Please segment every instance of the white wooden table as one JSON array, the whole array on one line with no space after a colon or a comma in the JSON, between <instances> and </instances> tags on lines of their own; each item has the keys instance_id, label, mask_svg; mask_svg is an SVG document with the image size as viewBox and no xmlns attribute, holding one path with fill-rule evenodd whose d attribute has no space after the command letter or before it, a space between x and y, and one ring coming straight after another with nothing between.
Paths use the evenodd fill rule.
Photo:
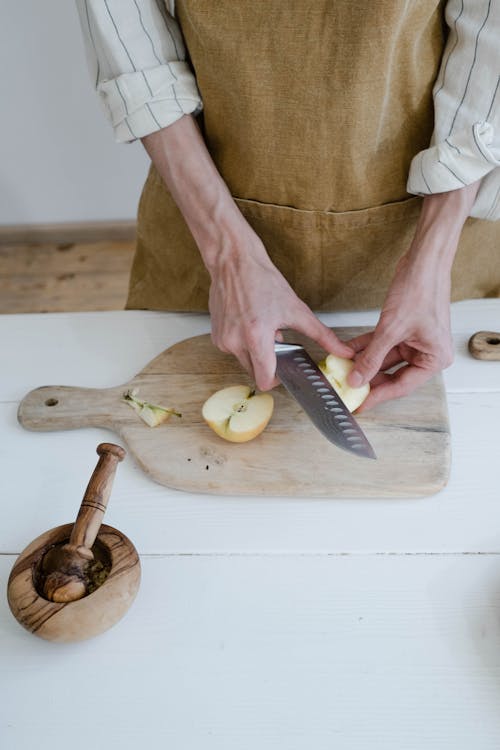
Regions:
<instances>
[{"instance_id":1,"label":"white wooden table","mask_svg":"<svg viewBox=\"0 0 500 750\"><path fill-rule=\"evenodd\" d=\"M10 615L5 596L7 579L17 553L40 532L73 519L94 464L96 444L115 436L98 429L29 434L16 423L17 404L27 391L42 384L111 386L125 381L173 341L210 330L206 316L132 312L2 316L0 322L2 361L0 372L0 572L3 595L0 604L0 747L6 750L99 748L193 750L471 750L499 750L500 739L500 364L472 360L465 349L469 335L479 329L500 329L500 299L454 304L452 314L457 353L455 364L445 373L452 431L453 464L449 486L437 496L413 500L323 500L199 496L169 490L153 483L127 458L119 468L106 520L132 538L142 557L143 579L137 600L125 618L103 636L78 644L51 644L26 633ZM322 316L331 325L373 324L374 312Z\"/></svg>"}]
</instances>

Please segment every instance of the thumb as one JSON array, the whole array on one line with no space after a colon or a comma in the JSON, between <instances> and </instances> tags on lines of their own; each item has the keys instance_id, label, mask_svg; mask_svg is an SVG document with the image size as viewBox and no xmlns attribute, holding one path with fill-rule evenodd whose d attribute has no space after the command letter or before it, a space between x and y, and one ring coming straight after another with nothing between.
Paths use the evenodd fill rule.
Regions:
<instances>
[{"instance_id":1,"label":"thumb","mask_svg":"<svg viewBox=\"0 0 500 750\"><path fill-rule=\"evenodd\" d=\"M387 354L393 346L393 342L386 335L379 333L375 330L373 337L365 349L355 361L355 366L349 374L347 378L348 384L352 387L358 387L371 381L380 370L382 366Z\"/></svg>"}]
</instances>

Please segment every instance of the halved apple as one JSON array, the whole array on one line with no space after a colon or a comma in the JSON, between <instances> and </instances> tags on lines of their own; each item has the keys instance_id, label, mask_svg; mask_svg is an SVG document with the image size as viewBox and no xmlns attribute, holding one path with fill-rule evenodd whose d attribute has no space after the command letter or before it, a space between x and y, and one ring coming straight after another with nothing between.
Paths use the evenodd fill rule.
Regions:
<instances>
[{"instance_id":1,"label":"halved apple","mask_svg":"<svg viewBox=\"0 0 500 750\"><path fill-rule=\"evenodd\" d=\"M347 380L348 375L354 367L354 361L349 359L330 354L325 359L318 363L318 366L335 389L344 403L351 412L355 411L364 401L367 397L370 391L370 387L369 383L357 388L353 388L348 385Z\"/></svg>"},{"instance_id":2,"label":"halved apple","mask_svg":"<svg viewBox=\"0 0 500 750\"><path fill-rule=\"evenodd\" d=\"M274 401L272 396L268 393L256 394L248 385L237 385L222 389L213 394L204 404L202 410L202 416L210 427L221 437L232 442L245 442L254 438L265 429L273 413Z\"/></svg>"}]
</instances>

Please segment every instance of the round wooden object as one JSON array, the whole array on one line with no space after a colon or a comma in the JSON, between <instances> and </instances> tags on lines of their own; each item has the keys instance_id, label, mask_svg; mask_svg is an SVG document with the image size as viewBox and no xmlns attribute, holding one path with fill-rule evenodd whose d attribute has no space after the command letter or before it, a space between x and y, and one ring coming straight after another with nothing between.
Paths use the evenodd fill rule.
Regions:
<instances>
[{"instance_id":1,"label":"round wooden object","mask_svg":"<svg viewBox=\"0 0 500 750\"><path fill-rule=\"evenodd\" d=\"M51 602L40 595L35 586L35 576L41 560L50 547L67 542L74 524L66 524L45 532L28 545L18 558L12 569L8 583L8 603L14 616L22 626L37 636L51 641L70 642L84 640L104 632L122 618L132 603L139 587L141 574L139 556L133 544L123 533L105 524L101 526L96 542L110 559L111 569L103 584L92 593L76 601L61 603Z\"/></svg>"},{"instance_id":2,"label":"round wooden object","mask_svg":"<svg viewBox=\"0 0 500 750\"><path fill-rule=\"evenodd\" d=\"M500 360L500 332L481 331L476 333L469 339L468 346L470 354L474 357L483 360Z\"/></svg>"}]
</instances>

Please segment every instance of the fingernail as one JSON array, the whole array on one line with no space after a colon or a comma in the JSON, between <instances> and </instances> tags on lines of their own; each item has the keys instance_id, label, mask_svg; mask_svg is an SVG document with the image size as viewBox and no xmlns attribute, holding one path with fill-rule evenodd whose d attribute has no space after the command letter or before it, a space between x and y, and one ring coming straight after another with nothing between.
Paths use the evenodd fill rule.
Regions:
<instances>
[{"instance_id":1,"label":"fingernail","mask_svg":"<svg viewBox=\"0 0 500 750\"><path fill-rule=\"evenodd\" d=\"M352 387L356 387L361 386L363 382L363 378L362 374L358 371L357 370L353 370L350 374L348 378L349 382Z\"/></svg>"}]
</instances>

